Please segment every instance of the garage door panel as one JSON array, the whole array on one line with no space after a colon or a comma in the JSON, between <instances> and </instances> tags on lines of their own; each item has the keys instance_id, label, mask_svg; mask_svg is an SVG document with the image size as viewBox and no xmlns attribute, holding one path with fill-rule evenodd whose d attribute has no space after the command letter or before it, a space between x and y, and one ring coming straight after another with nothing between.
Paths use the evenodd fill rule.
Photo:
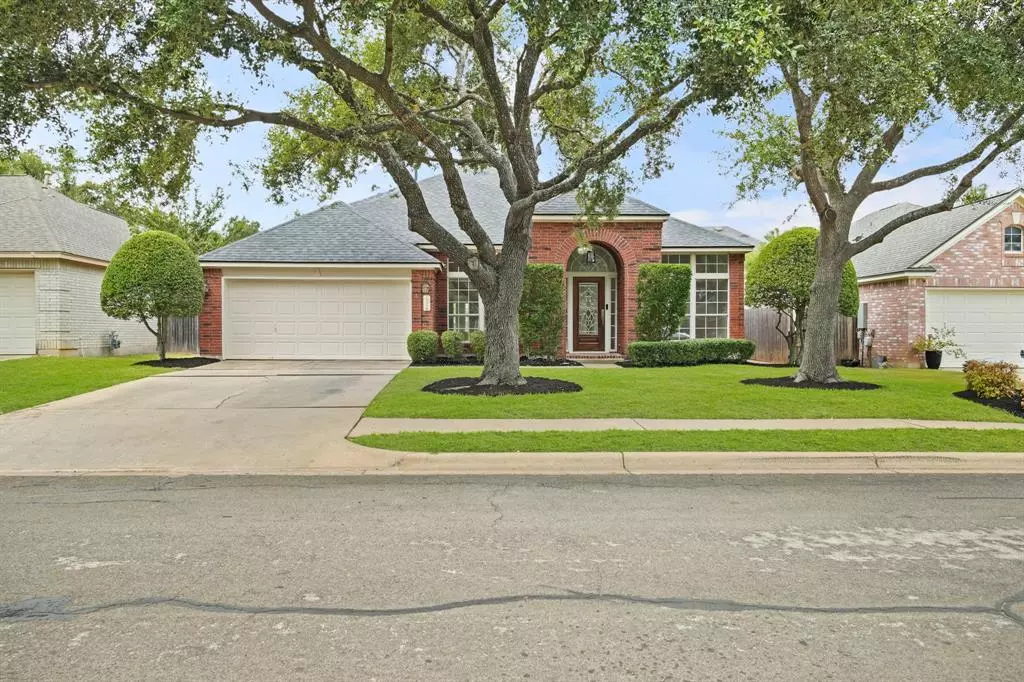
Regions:
<instances>
[{"instance_id":1,"label":"garage door panel","mask_svg":"<svg viewBox=\"0 0 1024 682\"><path fill-rule=\"evenodd\" d=\"M365 282L343 280L326 282L294 280L227 280L225 285L224 316L225 337L224 341L225 357L318 359L347 358L407 358L405 339L411 328L409 281Z\"/></svg>"},{"instance_id":2,"label":"garage door panel","mask_svg":"<svg viewBox=\"0 0 1024 682\"><path fill-rule=\"evenodd\" d=\"M1024 347L1024 289L1004 290L980 290L928 290L926 294L926 325L929 332L934 327L950 326L956 333L956 339L963 347L969 359L1004 361L1019 364L1024 363L1020 355ZM948 353L943 356L943 366L953 368L961 366L962 360L951 357Z\"/></svg>"},{"instance_id":3,"label":"garage door panel","mask_svg":"<svg viewBox=\"0 0 1024 682\"><path fill-rule=\"evenodd\" d=\"M0 355L14 354L19 355L32 354L36 353L36 314L34 273L0 273Z\"/></svg>"}]
</instances>

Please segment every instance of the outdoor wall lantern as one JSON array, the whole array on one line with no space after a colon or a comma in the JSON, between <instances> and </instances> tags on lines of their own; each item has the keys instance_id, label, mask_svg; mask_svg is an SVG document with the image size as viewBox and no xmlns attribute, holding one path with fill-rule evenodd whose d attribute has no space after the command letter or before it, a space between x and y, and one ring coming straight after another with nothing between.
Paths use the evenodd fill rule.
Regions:
<instances>
[{"instance_id":1,"label":"outdoor wall lantern","mask_svg":"<svg viewBox=\"0 0 1024 682\"><path fill-rule=\"evenodd\" d=\"M422 304L422 308L423 312L430 312L431 306L430 286L429 282L425 281L421 284Z\"/></svg>"}]
</instances>

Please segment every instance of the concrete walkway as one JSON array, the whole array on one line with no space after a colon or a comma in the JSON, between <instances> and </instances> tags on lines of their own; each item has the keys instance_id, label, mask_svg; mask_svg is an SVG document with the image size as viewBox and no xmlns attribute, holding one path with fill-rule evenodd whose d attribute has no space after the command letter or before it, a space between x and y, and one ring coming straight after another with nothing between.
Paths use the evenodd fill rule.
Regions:
<instances>
[{"instance_id":1,"label":"concrete walkway","mask_svg":"<svg viewBox=\"0 0 1024 682\"><path fill-rule=\"evenodd\" d=\"M350 432L349 437L373 434L390 434L404 432L541 431L657 430L727 430L742 429L765 430L807 430L816 429L839 430L913 428L929 429L944 428L987 430L991 429L1011 429L1024 430L1024 422L1010 422L937 421L894 419L719 419L699 420L677 419L433 419L386 418L363 417ZM1024 449L1024 435L1022 435L1022 449Z\"/></svg>"}]
</instances>

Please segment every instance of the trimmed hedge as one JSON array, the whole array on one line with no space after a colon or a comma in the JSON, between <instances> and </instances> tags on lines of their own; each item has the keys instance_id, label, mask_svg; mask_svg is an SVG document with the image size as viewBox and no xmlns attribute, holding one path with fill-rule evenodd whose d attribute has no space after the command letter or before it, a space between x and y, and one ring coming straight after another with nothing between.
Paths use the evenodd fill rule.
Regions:
<instances>
[{"instance_id":1,"label":"trimmed hedge","mask_svg":"<svg viewBox=\"0 0 1024 682\"><path fill-rule=\"evenodd\" d=\"M447 356L454 359L462 358L463 354L463 336L459 331L451 330L447 330L440 335L441 346Z\"/></svg>"},{"instance_id":2,"label":"trimmed hedge","mask_svg":"<svg viewBox=\"0 0 1024 682\"><path fill-rule=\"evenodd\" d=\"M473 354L474 354L479 362L483 362L484 360L486 349L486 336L484 332L477 330L470 332L468 341Z\"/></svg>"},{"instance_id":3,"label":"trimmed hedge","mask_svg":"<svg viewBox=\"0 0 1024 682\"><path fill-rule=\"evenodd\" d=\"M656 263L658 264L644 264L639 267L636 287L637 299L637 310L635 318L636 331L639 338L646 341L656 341L669 339L677 331L686 315L690 292L691 272L689 265Z\"/></svg>"},{"instance_id":4,"label":"trimmed hedge","mask_svg":"<svg viewBox=\"0 0 1024 682\"><path fill-rule=\"evenodd\" d=\"M555 264L528 264L525 270L523 291L518 311L521 345L526 355L539 355L545 357L553 357L558 353L565 319L564 296L564 276L562 266Z\"/></svg>"},{"instance_id":5,"label":"trimmed hedge","mask_svg":"<svg viewBox=\"0 0 1024 682\"><path fill-rule=\"evenodd\" d=\"M438 352L438 333L428 330L422 330L410 333L407 338L407 350L413 362L424 362L436 359Z\"/></svg>"},{"instance_id":6,"label":"trimmed hedge","mask_svg":"<svg viewBox=\"0 0 1024 682\"><path fill-rule=\"evenodd\" d=\"M755 343L745 339L692 339L688 340L653 341L639 341L629 344L628 353L633 366L640 367L649 367L722 363L740 363L750 359L755 352Z\"/></svg>"}]
</instances>

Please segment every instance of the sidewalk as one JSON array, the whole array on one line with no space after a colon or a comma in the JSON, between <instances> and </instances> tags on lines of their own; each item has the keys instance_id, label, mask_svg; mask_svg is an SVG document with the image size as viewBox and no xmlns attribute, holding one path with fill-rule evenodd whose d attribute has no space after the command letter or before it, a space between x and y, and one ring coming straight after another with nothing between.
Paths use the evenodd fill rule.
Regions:
<instances>
[{"instance_id":1,"label":"sidewalk","mask_svg":"<svg viewBox=\"0 0 1024 682\"><path fill-rule=\"evenodd\" d=\"M706 420L613 418L609 419L441 419L367 418L363 417L353 428L348 437L406 432L540 431L660 430L806 430L817 429L840 430L914 428L930 429L939 428L972 429L1011 429L1024 430L1024 422L987 422L890 419L713 419Z\"/></svg>"}]
</instances>

